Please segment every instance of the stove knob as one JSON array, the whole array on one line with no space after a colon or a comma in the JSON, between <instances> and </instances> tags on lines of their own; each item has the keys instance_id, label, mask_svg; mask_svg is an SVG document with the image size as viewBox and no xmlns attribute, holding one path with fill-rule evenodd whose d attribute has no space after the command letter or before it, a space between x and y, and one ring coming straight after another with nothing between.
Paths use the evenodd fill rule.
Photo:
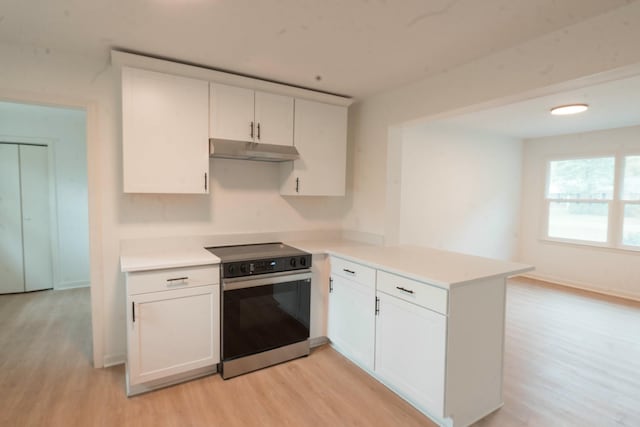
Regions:
<instances>
[{"instance_id":1,"label":"stove knob","mask_svg":"<svg viewBox=\"0 0 640 427\"><path fill-rule=\"evenodd\" d=\"M300 260L300 265L304 267L305 266L306 266L307 261L305 257L301 257Z\"/></svg>"},{"instance_id":2,"label":"stove knob","mask_svg":"<svg viewBox=\"0 0 640 427\"><path fill-rule=\"evenodd\" d=\"M232 265L229 265L228 269L227 269L229 274L232 275L235 273L235 267L232 263Z\"/></svg>"},{"instance_id":3,"label":"stove knob","mask_svg":"<svg viewBox=\"0 0 640 427\"><path fill-rule=\"evenodd\" d=\"M291 258L290 261L290 266L292 267L296 267L296 260L295 258Z\"/></svg>"},{"instance_id":4,"label":"stove knob","mask_svg":"<svg viewBox=\"0 0 640 427\"><path fill-rule=\"evenodd\" d=\"M240 272L244 274L245 274L249 271L248 270L247 264L243 263L241 264L240 265Z\"/></svg>"}]
</instances>

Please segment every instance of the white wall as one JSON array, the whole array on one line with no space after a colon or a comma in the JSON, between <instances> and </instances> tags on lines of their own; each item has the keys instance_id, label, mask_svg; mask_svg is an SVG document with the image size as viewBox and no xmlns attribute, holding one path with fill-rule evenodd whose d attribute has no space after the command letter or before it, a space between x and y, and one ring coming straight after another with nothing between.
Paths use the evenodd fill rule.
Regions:
<instances>
[{"instance_id":1,"label":"white wall","mask_svg":"<svg viewBox=\"0 0 640 427\"><path fill-rule=\"evenodd\" d=\"M552 242L540 239L544 236L543 224L544 208L543 200L545 188L546 172L546 162L553 157L569 155L601 155L618 151L635 154L640 152L640 127L624 128L526 140L524 146L523 193L520 253L520 260L536 266L532 276L607 293L640 299L640 252L634 252Z\"/></svg>"},{"instance_id":2,"label":"white wall","mask_svg":"<svg viewBox=\"0 0 640 427\"><path fill-rule=\"evenodd\" d=\"M399 239L401 243L413 244L433 247L475 255L510 260L516 258L519 228L522 152L522 144L520 140L440 125L413 126L403 132L401 176L401 203Z\"/></svg>"},{"instance_id":3,"label":"white wall","mask_svg":"<svg viewBox=\"0 0 640 427\"><path fill-rule=\"evenodd\" d=\"M165 236L225 234L230 233L257 233L279 231L339 228L340 223L346 212L346 206L343 198L329 197L283 197L279 195L280 175L279 165L274 163L220 159L210 159L210 195L169 195L123 194L118 197L121 239L154 237L159 234Z\"/></svg>"},{"instance_id":4,"label":"white wall","mask_svg":"<svg viewBox=\"0 0 640 427\"><path fill-rule=\"evenodd\" d=\"M89 285L89 249L86 146L86 114L83 110L0 102L0 139L13 142L45 139L49 144L49 149L53 154L53 170L56 199L55 214L57 221L55 232L57 239L55 262L54 288L59 289Z\"/></svg>"},{"instance_id":5,"label":"white wall","mask_svg":"<svg viewBox=\"0 0 640 427\"><path fill-rule=\"evenodd\" d=\"M386 204L387 142L390 127L412 120L428 117L483 103L490 108L492 100L501 100L500 105L524 92L535 91L548 86L640 62L640 51L637 47L637 41L640 37L640 2L635 2L608 13L471 62L433 77L370 97L352 106L349 113L350 143L348 162L350 195L352 207L344 223L345 228L380 234L387 232L390 225L385 229L385 215L389 212L382 208Z\"/></svg>"}]
</instances>

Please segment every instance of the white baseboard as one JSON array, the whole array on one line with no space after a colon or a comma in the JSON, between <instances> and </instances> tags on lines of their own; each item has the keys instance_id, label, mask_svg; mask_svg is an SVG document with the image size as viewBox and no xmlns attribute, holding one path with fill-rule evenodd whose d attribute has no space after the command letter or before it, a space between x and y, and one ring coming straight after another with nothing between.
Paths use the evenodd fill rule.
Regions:
<instances>
[{"instance_id":1,"label":"white baseboard","mask_svg":"<svg viewBox=\"0 0 640 427\"><path fill-rule=\"evenodd\" d=\"M124 364L126 360L126 356L122 354L118 354L120 355L105 355L103 359L103 367L107 368L108 367Z\"/></svg>"},{"instance_id":2,"label":"white baseboard","mask_svg":"<svg viewBox=\"0 0 640 427\"><path fill-rule=\"evenodd\" d=\"M69 282L64 282L54 285L54 290L59 290L74 289L78 288L89 287L91 282L87 281L71 281Z\"/></svg>"},{"instance_id":3,"label":"white baseboard","mask_svg":"<svg viewBox=\"0 0 640 427\"><path fill-rule=\"evenodd\" d=\"M602 295L615 297L629 300L638 301L640 302L640 295L632 294L609 289L603 289L595 287L591 284L581 282L569 281L552 276L532 273L528 273L526 274L522 274L518 276L551 283L557 285L568 287L581 290L597 293Z\"/></svg>"}]
</instances>

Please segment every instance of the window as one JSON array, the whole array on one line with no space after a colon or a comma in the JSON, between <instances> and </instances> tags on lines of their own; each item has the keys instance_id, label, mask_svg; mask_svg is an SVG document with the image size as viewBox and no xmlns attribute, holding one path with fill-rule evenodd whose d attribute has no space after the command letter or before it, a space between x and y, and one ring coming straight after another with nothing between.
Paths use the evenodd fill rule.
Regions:
<instances>
[{"instance_id":1,"label":"window","mask_svg":"<svg viewBox=\"0 0 640 427\"><path fill-rule=\"evenodd\" d=\"M546 215L547 221L546 238L603 246L626 247L640 249L640 155L621 157L610 156L549 161L546 195ZM618 173L618 164L624 165L622 173ZM621 176L620 183L616 181L616 176ZM621 189L615 188L619 185Z\"/></svg>"},{"instance_id":2,"label":"window","mask_svg":"<svg viewBox=\"0 0 640 427\"><path fill-rule=\"evenodd\" d=\"M640 156L627 156L624 160L623 189L621 199L622 199L623 215L622 244L630 246L636 246L640 247Z\"/></svg>"}]
</instances>

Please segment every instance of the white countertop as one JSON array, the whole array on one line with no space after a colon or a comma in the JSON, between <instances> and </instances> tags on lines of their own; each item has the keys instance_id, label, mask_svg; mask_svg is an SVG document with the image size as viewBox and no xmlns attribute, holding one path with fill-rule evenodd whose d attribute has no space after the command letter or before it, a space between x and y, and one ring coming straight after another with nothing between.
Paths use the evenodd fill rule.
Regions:
<instances>
[{"instance_id":1,"label":"white countertop","mask_svg":"<svg viewBox=\"0 0 640 427\"><path fill-rule=\"evenodd\" d=\"M338 256L359 263L445 288L463 284L485 278L516 275L533 270L532 266L429 248L413 246L382 246L370 245L348 240L322 240L288 241L284 243L314 254L326 254ZM203 248L176 248L172 250L136 252L122 252L120 259L122 272L130 272L214 264L220 263L220 259Z\"/></svg>"},{"instance_id":2,"label":"white countertop","mask_svg":"<svg viewBox=\"0 0 640 427\"><path fill-rule=\"evenodd\" d=\"M287 242L287 244L312 253L326 253L393 273L448 289L448 288L485 278L512 276L533 270L533 266L429 248L413 246L377 246L361 244L354 241L313 241Z\"/></svg>"},{"instance_id":3,"label":"white countertop","mask_svg":"<svg viewBox=\"0 0 640 427\"><path fill-rule=\"evenodd\" d=\"M195 248L191 249L177 248L171 250L138 252L125 252L121 253L120 262L122 272L130 272L171 268L204 265L216 264L220 263L220 259L204 248Z\"/></svg>"}]
</instances>

